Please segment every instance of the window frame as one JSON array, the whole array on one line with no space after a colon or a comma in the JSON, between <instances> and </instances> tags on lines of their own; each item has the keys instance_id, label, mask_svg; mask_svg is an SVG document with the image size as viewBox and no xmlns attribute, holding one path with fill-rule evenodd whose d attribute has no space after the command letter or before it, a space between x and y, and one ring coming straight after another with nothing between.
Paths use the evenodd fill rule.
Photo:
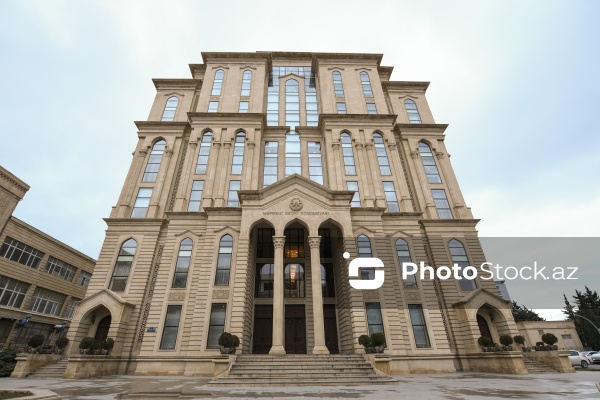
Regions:
<instances>
[{"instance_id":1,"label":"window frame","mask_svg":"<svg viewBox=\"0 0 600 400\"><path fill-rule=\"evenodd\" d=\"M174 350L177 348L179 329L181 322L181 317L183 313L183 306L180 304L169 304L167 308L164 319L162 332L161 337L159 344L159 350ZM165 347L165 334L167 333L167 329L172 330L174 329L174 340L171 347ZM169 318L170 310L177 310L178 309L179 313L176 325L167 325L169 322Z\"/></svg>"},{"instance_id":2,"label":"window frame","mask_svg":"<svg viewBox=\"0 0 600 400\"><path fill-rule=\"evenodd\" d=\"M175 118L179 102L179 100L178 96L170 96L167 100L164 107L162 116L161 118L161 122L170 122L174 120ZM175 98L175 105L173 106L173 102L170 101ZM168 104L171 102L171 105Z\"/></svg>"},{"instance_id":3,"label":"window frame","mask_svg":"<svg viewBox=\"0 0 600 400\"><path fill-rule=\"evenodd\" d=\"M346 176L357 176L357 172L355 159L353 150L352 137L350 133L346 131L342 131L340 134L340 142L342 150L342 155L344 166L344 171Z\"/></svg>"},{"instance_id":4,"label":"window frame","mask_svg":"<svg viewBox=\"0 0 600 400\"><path fill-rule=\"evenodd\" d=\"M221 96L224 81L225 73L223 69L217 69L215 72L213 79L213 83L211 91L211 96Z\"/></svg>"},{"instance_id":5,"label":"window frame","mask_svg":"<svg viewBox=\"0 0 600 400\"><path fill-rule=\"evenodd\" d=\"M192 263L194 241L189 237L185 237L180 243L177 257L176 259L171 288L176 289L185 289L187 286L187 281ZM187 264L185 263L187 258Z\"/></svg>"},{"instance_id":6,"label":"window frame","mask_svg":"<svg viewBox=\"0 0 600 400\"><path fill-rule=\"evenodd\" d=\"M245 150L246 140L246 134L243 130L236 133L233 148L233 153L232 157L230 175L243 175L243 167Z\"/></svg>"},{"instance_id":7,"label":"window frame","mask_svg":"<svg viewBox=\"0 0 600 400\"><path fill-rule=\"evenodd\" d=\"M126 292L129 280L128 279L131 274L137 253L138 241L131 237L122 242L114 262L113 271L108 286L108 290L115 292ZM119 275L116 274L117 270L117 267L119 267L119 262L123 262L129 264L125 267L128 268L127 274ZM114 287L115 278L125 278L124 281L125 283L122 290L115 290ZM134 246L127 246L128 249L133 249L133 254L121 254L124 250L126 244L131 242L129 241L133 241ZM131 257L131 260L125 259L124 258L125 262L120 260L121 257ZM120 267L122 268L125 266L121 265Z\"/></svg>"},{"instance_id":8,"label":"window frame","mask_svg":"<svg viewBox=\"0 0 600 400\"><path fill-rule=\"evenodd\" d=\"M413 334L414 345L416 349L425 349L432 348L431 341L429 333L427 324L427 320L425 314L422 304L408 304L408 312L411 323L411 327ZM417 339L417 335L414 327L422 327L425 341L426 341L426 346L419 346ZM413 309L418 310L422 319L423 324L415 324L412 311ZM418 307L418 309L415 308Z\"/></svg>"},{"instance_id":9,"label":"window frame","mask_svg":"<svg viewBox=\"0 0 600 400\"><path fill-rule=\"evenodd\" d=\"M219 239L219 243L216 261L215 270L214 286L230 286L231 271L234 255L234 237L230 234L226 233ZM231 246L225 246L230 240ZM229 255L229 259L227 261L227 255Z\"/></svg>"},{"instance_id":10,"label":"window frame","mask_svg":"<svg viewBox=\"0 0 600 400\"><path fill-rule=\"evenodd\" d=\"M218 339L225 330L227 323L227 303L211 303L211 310L209 318L208 330L207 337L207 344L206 349L217 349L221 346L218 345ZM223 307L223 323L218 325L213 325L213 314L215 310L215 306ZM221 332L217 335L215 340L216 344L211 344L211 340L213 337L212 329L210 329L214 327L222 327Z\"/></svg>"},{"instance_id":11,"label":"window frame","mask_svg":"<svg viewBox=\"0 0 600 400\"><path fill-rule=\"evenodd\" d=\"M210 149L211 151L213 132L208 130L203 133L201 139L199 148L197 161L196 163L195 174L200 175L206 175L207 170L210 159ZM206 157L206 163L200 163L200 157ZM208 136L208 140L204 140L207 138ZM207 154L203 154L203 150L205 153Z\"/></svg>"}]
</instances>

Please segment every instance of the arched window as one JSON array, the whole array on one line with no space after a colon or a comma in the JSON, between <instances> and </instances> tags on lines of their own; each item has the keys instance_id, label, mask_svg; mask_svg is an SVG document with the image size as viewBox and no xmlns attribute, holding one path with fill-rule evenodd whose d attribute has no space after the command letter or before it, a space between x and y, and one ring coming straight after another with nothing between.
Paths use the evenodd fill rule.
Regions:
<instances>
[{"instance_id":1,"label":"arched window","mask_svg":"<svg viewBox=\"0 0 600 400\"><path fill-rule=\"evenodd\" d=\"M250 70L246 70L243 74L242 84L241 91L241 96L250 96L252 73Z\"/></svg>"},{"instance_id":2,"label":"arched window","mask_svg":"<svg viewBox=\"0 0 600 400\"><path fill-rule=\"evenodd\" d=\"M334 71L332 75L333 75L333 80L335 95L335 97L344 97L344 93L341 73L337 71Z\"/></svg>"},{"instance_id":3,"label":"arched window","mask_svg":"<svg viewBox=\"0 0 600 400\"><path fill-rule=\"evenodd\" d=\"M215 280L215 285L220 286L225 286L229 285L230 270L231 266L233 247L233 237L227 234L221 238L220 243L217 264Z\"/></svg>"},{"instance_id":4,"label":"arched window","mask_svg":"<svg viewBox=\"0 0 600 400\"><path fill-rule=\"evenodd\" d=\"M284 276L285 298L301 298L305 297L305 280L304 269L302 265L294 263L295 264L287 264L284 271Z\"/></svg>"},{"instance_id":5,"label":"arched window","mask_svg":"<svg viewBox=\"0 0 600 400\"><path fill-rule=\"evenodd\" d=\"M214 96L218 96L221 94L222 84L223 84L224 72L223 70L217 70L215 74L211 95Z\"/></svg>"},{"instance_id":6,"label":"arched window","mask_svg":"<svg viewBox=\"0 0 600 400\"><path fill-rule=\"evenodd\" d=\"M346 132L341 132L341 143L344 162L345 170L345 175L356 175L356 171L351 139L350 134Z\"/></svg>"},{"instance_id":7,"label":"arched window","mask_svg":"<svg viewBox=\"0 0 600 400\"><path fill-rule=\"evenodd\" d=\"M418 145L419 152L425 171L427 178L429 183L441 183L441 179L437 168L436 163L429 145L423 142L419 142Z\"/></svg>"},{"instance_id":8,"label":"arched window","mask_svg":"<svg viewBox=\"0 0 600 400\"><path fill-rule=\"evenodd\" d=\"M109 286L109 290L116 292L120 292L124 291L127 283L128 277L130 273L133 260L135 256L137 246L137 242L133 239L129 239L124 242L120 249Z\"/></svg>"},{"instance_id":9,"label":"arched window","mask_svg":"<svg viewBox=\"0 0 600 400\"><path fill-rule=\"evenodd\" d=\"M163 113L161 121L173 121L176 111L178 104L179 99L175 96L170 96L167 100Z\"/></svg>"},{"instance_id":10,"label":"arched window","mask_svg":"<svg viewBox=\"0 0 600 400\"><path fill-rule=\"evenodd\" d=\"M469 263L466 252L462 243L456 239L452 239L448 245L452 259L453 263L458 265L460 268L458 276L463 278L462 269L469 265ZM474 280L469 280L464 278L460 280L460 286L462 290L467 291L471 291L477 288L476 284Z\"/></svg>"},{"instance_id":11,"label":"arched window","mask_svg":"<svg viewBox=\"0 0 600 400\"><path fill-rule=\"evenodd\" d=\"M185 238L181 243L179 249L172 286L174 288L185 288L187 280L193 246L193 241L189 238Z\"/></svg>"},{"instance_id":12,"label":"arched window","mask_svg":"<svg viewBox=\"0 0 600 400\"><path fill-rule=\"evenodd\" d=\"M403 269L403 263L412 263L412 259L410 255L410 252L408 244L405 240L401 239L396 239L396 249L398 260L400 266L401 272ZM404 282L404 288L416 288L417 286L416 275L408 275Z\"/></svg>"},{"instance_id":13,"label":"arched window","mask_svg":"<svg viewBox=\"0 0 600 400\"><path fill-rule=\"evenodd\" d=\"M391 175L391 170L382 134L378 133L374 133L373 137L376 153L381 175Z\"/></svg>"},{"instance_id":14,"label":"arched window","mask_svg":"<svg viewBox=\"0 0 600 400\"><path fill-rule=\"evenodd\" d=\"M413 124L422 124L421 120L416 104L413 100L409 99L406 99L404 103L405 103L405 108L406 108L410 123Z\"/></svg>"},{"instance_id":15,"label":"arched window","mask_svg":"<svg viewBox=\"0 0 600 400\"><path fill-rule=\"evenodd\" d=\"M244 154L245 144L245 132L240 132L236 134L233 155L232 163L231 174L241 174L242 172Z\"/></svg>"},{"instance_id":16,"label":"arched window","mask_svg":"<svg viewBox=\"0 0 600 400\"><path fill-rule=\"evenodd\" d=\"M285 147L285 177L289 176L295 173L301 174L301 159L300 140L300 136L296 131L291 131L286 134Z\"/></svg>"},{"instance_id":17,"label":"arched window","mask_svg":"<svg viewBox=\"0 0 600 400\"><path fill-rule=\"evenodd\" d=\"M207 167L209 159L209 156L212 138L212 132L208 131L204 133L201 141L195 174L206 174Z\"/></svg>"},{"instance_id":18,"label":"arched window","mask_svg":"<svg viewBox=\"0 0 600 400\"><path fill-rule=\"evenodd\" d=\"M142 182L155 182L157 177L166 144L165 140L158 140L154 145L151 151L145 171L143 177Z\"/></svg>"},{"instance_id":19,"label":"arched window","mask_svg":"<svg viewBox=\"0 0 600 400\"><path fill-rule=\"evenodd\" d=\"M357 239L358 255L359 258L372 258L372 253L370 243L370 241L368 237L364 235L360 235ZM361 280L372 280L375 276L375 272L374 268L361 268Z\"/></svg>"},{"instance_id":20,"label":"arched window","mask_svg":"<svg viewBox=\"0 0 600 400\"><path fill-rule=\"evenodd\" d=\"M291 128L291 130L294 130L296 126L300 125L300 106L299 87L299 83L294 79L290 79L286 81L285 89L286 95L286 99L285 120L285 124Z\"/></svg>"},{"instance_id":21,"label":"arched window","mask_svg":"<svg viewBox=\"0 0 600 400\"><path fill-rule=\"evenodd\" d=\"M360 73L360 75L363 91L365 97L373 97L373 94L368 73L364 71Z\"/></svg>"}]
</instances>

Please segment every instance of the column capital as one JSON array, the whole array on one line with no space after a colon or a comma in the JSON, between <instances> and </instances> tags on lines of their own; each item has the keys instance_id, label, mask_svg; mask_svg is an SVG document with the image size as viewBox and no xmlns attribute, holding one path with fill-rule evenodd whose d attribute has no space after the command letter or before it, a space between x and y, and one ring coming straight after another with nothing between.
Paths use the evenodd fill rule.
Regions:
<instances>
[{"instance_id":1,"label":"column capital","mask_svg":"<svg viewBox=\"0 0 600 400\"><path fill-rule=\"evenodd\" d=\"M285 243L285 236L273 236L273 240L274 248L283 248Z\"/></svg>"},{"instance_id":2,"label":"column capital","mask_svg":"<svg viewBox=\"0 0 600 400\"><path fill-rule=\"evenodd\" d=\"M145 158L148 152L147 149L140 149L138 152L138 154L140 157Z\"/></svg>"},{"instance_id":3,"label":"column capital","mask_svg":"<svg viewBox=\"0 0 600 400\"><path fill-rule=\"evenodd\" d=\"M309 236L308 239L311 250L313 248L317 248L317 250L320 246L321 238L320 236Z\"/></svg>"}]
</instances>

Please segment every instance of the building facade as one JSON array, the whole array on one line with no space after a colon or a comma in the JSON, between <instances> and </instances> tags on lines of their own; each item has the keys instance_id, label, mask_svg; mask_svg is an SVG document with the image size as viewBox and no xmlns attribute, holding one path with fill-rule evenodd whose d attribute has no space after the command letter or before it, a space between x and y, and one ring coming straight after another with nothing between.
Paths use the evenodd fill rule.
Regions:
<instances>
[{"instance_id":1,"label":"building facade","mask_svg":"<svg viewBox=\"0 0 600 400\"><path fill-rule=\"evenodd\" d=\"M555 335L559 341L556 344L560 350L576 350L581 351L585 350L577 332L574 322L566 320L564 321L524 321L516 323L520 334L525 338L526 346L534 346L539 342L543 342L542 337L545 333L550 333Z\"/></svg>"},{"instance_id":2,"label":"building facade","mask_svg":"<svg viewBox=\"0 0 600 400\"><path fill-rule=\"evenodd\" d=\"M84 298L95 264L94 260L13 216L13 211L29 189L28 185L0 165L0 346L13 345L26 345L31 336L40 333L45 336L47 344L53 343L59 336L66 334L78 302ZM65 329L55 329L55 325L61 325L64 321ZM17 322L25 318L27 322L21 325Z\"/></svg>"},{"instance_id":3,"label":"building facade","mask_svg":"<svg viewBox=\"0 0 600 400\"><path fill-rule=\"evenodd\" d=\"M471 210L466 206L451 165L444 141L446 125L435 123L425 96L429 83L390 81L392 67L380 66L382 54L362 54L260 52L254 53L202 53L204 63L190 65L192 79L155 79L156 96L147 121L136 122L139 138L123 190L107 221L106 237L87 296L77 309L74 326L69 334L74 344L66 377L79 377L102 373L209 375L219 351L218 336L226 330L241 339L240 354L352 354L365 352L358 342L359 335L384 332L392 373L501 370L482 354L476 340L484 333L497 341L500 334L517 335L509 303L498 296L494 281L401 278L401 262L420 262L437 267L444 265L477 266L485 261ZM372 290L354 290L349 283L348 263L355 257L376 257L384 261L384 285ZM91 364L88 358L78 356L77 343L86 336L102 337L108 335L116 340L109 358ZM521 372L520 356L514 355L506 372ZM359 279L373 279L374 269L364 268ZM109 328L98 335L99 321L109 321Z\"/></svg>"}]
</instances>

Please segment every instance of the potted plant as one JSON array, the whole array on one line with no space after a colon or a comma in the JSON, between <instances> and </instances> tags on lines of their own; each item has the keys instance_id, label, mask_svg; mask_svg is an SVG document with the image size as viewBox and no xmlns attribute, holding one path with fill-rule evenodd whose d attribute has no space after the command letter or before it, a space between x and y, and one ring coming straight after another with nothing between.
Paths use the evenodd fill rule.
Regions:
<instances>
[{"instance_id":1,"label":"potted plant","mask_svg":"<svg viewBox=\"0 0 600 400\"><path fill-rule=\"evenodd\" d=\"M489 337L485 336L480 336L478 339L478 344L483 348L481 349L485 352L490 351L489 349L493 342L492 341Z\"/></svg>"},{"instance_id":2,"label":"potted plant","mask_svg":"<svg viewBox=\"0 0 600 400\"><path fill-rule=\"evenodd\" d=\"M235 354L236 350L240 343L240 341L238 337L227 332L223 332L219 338L218 343L220 347L221 354Z\"/></svg>"},{"instance_id":3,"label":"potted plant","mask_svg":"<svg viewBox=\"0 0 600 400\"><path fill-rule=\"evenodd\" d=\"M542 335L542 341L549 346L544 350L557 350L558 348L559 347L554 344L557 343L558 339L554 334L550 333L546 333Z\"/></svg>"},{"instance_id":4,"label":"potted plant","mask_svg":"<svg viewBox=\"0 0 600 400\"><path fill-rule=\"evenodd\" d=\"M372 341L370 336L365 334L363 335L361 335L358 340L359 344L363 346L365 348L365 352L368 353L370 353L369 349L372 347Z\"/></svg>"},{"instance_id":5,"label":"potted plant","mask_svg":"<svg viewBox=\"0 0 600 400\"><path fill-rule=\"evenodd\" d=\"M111 338L107 338L100 342L99 346L101 350L101 354L105 355L109 354L110 350L113 348L114 344L114 340Z\"/></svg>"},{"instance_id":6,"label":"potted plant","mask_svg":"<svg viewBox=\"0 0 600 400\"><path fill-rule=\"evenodd\" d=\"M386 347L385 342L385 337L383 333L375 333L371 336L365 335L361 335L358 340L361 345L365 348L365 352L369 354L372 353L383 353Z\"/></svg>"},{"instance_id":7,"label":"potted plant","mask_svg":"<svg viewBox=\"0 0 600 400\"><path fill-rule=\"evenodd\" d=\"M499 339L501 344L503 345L502 350L505 351L511 351L513 350L512 345L514 342L513 338L509 335L505 334L501 335Z\"/></svg>"},{"instance_id":8,"label":"potted plant","mask_svg":"<svg viewBox=\"0 0 600 400\"><path fill-rule=\"evenodd\" d=\"M519 335L515 335L513 338L514 342L521 346L523 351L530 351L530 348L525 347L525 339L523 336Z\"/></svg>"},{"instance_id":9,"label":"potted plant","mask_svg":"<svg viewBox=\"0 0 600 400\"><path fill-rule=\"evenodd\" d=\"M45 336L42 334L37 334L32 336L31 336L28 342L28 347L29 345L32 349L31 353L39 353L40 351L40 346L44 345L45 340Z\"/></svg>"},{"instance_id":10,"label":"potted plant","mask_svg":"<svg viewBox=\"0 0 600 400\"><path fill-rule=\"evenodd\" d=\"M79 347L81 355L82 354L93 354L93 351L96 346L96 342L94 338L92 337L86 337L80 342Z\"/></svg>"},{"instance_id":11,"label":"potted plant","mask_svg":"<svg viewBox=\"0 0 600 400\"><path fill-rule=\"evenodd\" d=\"M69 343L69 339L65 337L60 337L62 338L57 339L55 345L57 348L57 354L62 354L62 353L64 349L68 344Z\"/></svg>"}]
</instances>

